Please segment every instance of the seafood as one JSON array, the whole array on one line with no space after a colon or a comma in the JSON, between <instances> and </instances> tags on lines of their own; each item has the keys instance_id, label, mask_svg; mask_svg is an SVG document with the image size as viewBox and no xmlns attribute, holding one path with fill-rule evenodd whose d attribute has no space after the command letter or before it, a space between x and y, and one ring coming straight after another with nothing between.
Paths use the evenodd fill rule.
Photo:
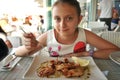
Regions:
<instances>
[{"instance_id":1,"label":"seafood","mask_svg":"<svg viewBox=\"0 0 120 80\"><path fill-rule=\"evenodd\" d=\"M55 59L54 61L54 59L52 60L46 61L40 64L40 65L37 69L36 71L38 76L41 77L54 77L52 78L56 77L60 77L63 76L68 78L73 77L82 77L80 76L84 75L84 73L87 67L83 67L78 64L74 63L74 62L69 60L66 58L65 58L62 60Z\"/></svg>"}]
</instances>

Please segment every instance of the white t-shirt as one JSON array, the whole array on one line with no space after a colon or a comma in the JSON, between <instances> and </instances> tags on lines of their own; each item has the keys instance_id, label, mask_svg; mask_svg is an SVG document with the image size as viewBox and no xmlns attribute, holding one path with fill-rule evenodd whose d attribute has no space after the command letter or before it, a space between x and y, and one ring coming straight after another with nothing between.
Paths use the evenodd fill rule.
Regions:
<instances>
[{"instance_id":1,"label":"white t-shirt","mask_svg":"<svg viewBox=\"0 0 120 80\"><path fill-rule=\"evenodd\" d=\"M55 37L54 30L55 29L53 29L49 31L48 30L47 44L48 51L53 55L55 54L56 56L56 54L63 55L70 53L74 53L81 52L86 50L86 36L84 30L85 29L79 28L79 31L78 36L74 43L68 45L67 43L67 45L59 43L59 41L58 43Z\"/></svg>"},{"instance_id":2,"label":"white t-shirt","mask_svg":"<svg viewBox=\"0 0 120 80\"><path fill-rule=\"evenodd\" d=\"M114 1L112 0L102 0L99 5L98 8L98 10L101 10L100 17L98 18L112 18L112 9L115 5L114 6Z\"/></svg>"}]
</instances>

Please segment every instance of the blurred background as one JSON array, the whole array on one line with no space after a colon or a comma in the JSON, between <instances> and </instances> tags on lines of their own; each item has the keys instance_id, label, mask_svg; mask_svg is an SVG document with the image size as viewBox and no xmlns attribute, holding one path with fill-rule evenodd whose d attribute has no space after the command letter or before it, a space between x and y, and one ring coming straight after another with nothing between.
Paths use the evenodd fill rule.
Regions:
<instances>
[{"instance_id":1,"label":"blurred background","mask_svg":"<svg viewBox=\"0 0 120 80\"><path fill-rule=\"evenodd\" d=\"M48 30L53 28L53 23L51 15L51 7L56 0L0 0L0 27L6 32L8 36L17 36L22 37L22 35L23 31L21 31L21 27L25 29L23 30L26 30L26 32L32 32L37 36ZM81 16L82 14L83 18L79 26L80 27L86 28L89 29L91 28L89 24L87 23L94 21L94 22L98 22L97 10L99 3L102 0L78 0L79 3L80 1L80 6L82 11ZM113 0L115 5L115 7L119 14L120 16L120 0Z\"/></svg>"}]
</instances>

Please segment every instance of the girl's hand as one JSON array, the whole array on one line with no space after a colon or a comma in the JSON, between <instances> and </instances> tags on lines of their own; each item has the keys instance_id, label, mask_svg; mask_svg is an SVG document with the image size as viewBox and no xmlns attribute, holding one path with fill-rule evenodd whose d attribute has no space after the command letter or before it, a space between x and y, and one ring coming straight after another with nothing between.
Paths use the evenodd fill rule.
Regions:
<instances>
[{"instance_id":1,"label":"girl's hand","mask_svg":"<svg viewBox=\"0 0 120 80\"><path fill-rule=\"evenodd\" d=\"M38 42L35 37L32 33L26 33L23 35L25 39L24 38L25 44L24 42L26 49L27 47L27 49L32 51L33 50L37 47Z\"/></svg>"}]
</instances>

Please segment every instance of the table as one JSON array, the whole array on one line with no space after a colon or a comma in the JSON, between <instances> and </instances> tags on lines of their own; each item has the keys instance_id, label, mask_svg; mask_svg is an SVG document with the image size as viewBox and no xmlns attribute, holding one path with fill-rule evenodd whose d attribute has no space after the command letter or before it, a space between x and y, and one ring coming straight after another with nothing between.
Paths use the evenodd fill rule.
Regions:
<instances>
[{"instance_id":1,"label":"table","mask_svg":"<svg viewBox=\"0 0 120 80\"><path fill-rule=\"evenodd\" d=\"M108 79L109 80L120 80L120 65L119 65L115 63L111 60L104 60L98 59L94 59L95 62L100 69L101 71L105 71L105 70L109 71L108 75L106 76Z\"/></svg>"},{"instance_id":2,"label":"table","mask_svg":"<svg viewBox=\"0 0 120 80\"><path fill-rule=\"evenodd\" d=\"M12 71L6 72L0 72L0 80L24 80L22 78L26 71L29 67L33 59L33 57L23 57L15 67ZM102 72L103 71L107 71L105 70L109 71L108 75L107 76L108 80L120 80L120 65L117 64L110 60L103 60L99 59L95 59L94 58L95 62Z\"/></svg>"}]
</instances>

